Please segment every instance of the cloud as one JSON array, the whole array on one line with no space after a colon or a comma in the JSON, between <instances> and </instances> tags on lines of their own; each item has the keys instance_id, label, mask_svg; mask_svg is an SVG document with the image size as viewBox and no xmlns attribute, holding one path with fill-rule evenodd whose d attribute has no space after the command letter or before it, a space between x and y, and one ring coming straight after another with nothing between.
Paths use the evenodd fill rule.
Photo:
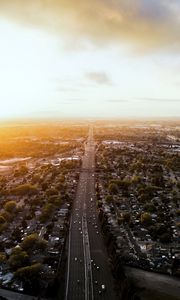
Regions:
<instances>
[{"instance_id":1,"label":"cloud","mask_svg":"<svg viewBox=\"0 0 180 300\"><path fill-rule=\"evenodd\" d=\"M180 4L179 0L126 0L61 0L0 0L0 14L3 16L16 19L16 21L35 26L41 26L47 30L55 32L61 36L64 34L71 36L72 39L82 41L82 39L89 40L97 44L108 44L126 42L136 47L140 50L146 50L158 49L164 47L171 47L177 49L180 45Z\"/></svg>"},{"instance_id":2,"label":"cloud","mask_svg":"<svg viewBox=\"0 0 180 300\"><path fill-rule=\"evenodd\" d=\"M108 76L105 72L89 72L85 74L88 79L95 82L95 83L100 84L109 84L107 85L111 84L111 82Z\"/></svg>"}]
</instances>

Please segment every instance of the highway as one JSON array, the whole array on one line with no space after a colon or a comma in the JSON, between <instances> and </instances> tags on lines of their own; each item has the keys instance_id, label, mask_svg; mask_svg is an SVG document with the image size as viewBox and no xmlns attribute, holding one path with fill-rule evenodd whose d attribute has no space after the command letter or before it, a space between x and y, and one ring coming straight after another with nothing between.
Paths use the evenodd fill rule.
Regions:
<instances>
[{"instance_id":1,"label":"highway","mask_svg":"<svg viewBox=\"0 0 180 300\"><path fill-rule=\"evenodd\" d=\"M93 128L90 126L87 142L85 145L85 153L82 162L82 166L76 196L72 210L70 224L68 242L68 252L67 275L65 300L90 300L97 299L112 300L116 299L114 294L113 285L113 280L108 263L108 258L101 233L100 225L98 219L96 207L95 188L95 178L94 174L95 164L95 144L93 138Z\"/></svg>"}]
</instances>

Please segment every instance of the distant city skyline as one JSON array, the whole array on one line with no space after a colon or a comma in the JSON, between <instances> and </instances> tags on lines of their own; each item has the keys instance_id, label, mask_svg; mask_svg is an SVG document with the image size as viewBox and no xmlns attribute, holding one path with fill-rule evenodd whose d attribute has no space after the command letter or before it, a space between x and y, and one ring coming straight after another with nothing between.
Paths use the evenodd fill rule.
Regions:
<instances>
[{"instance_id":1,"label":"distant city skyline","mask_svg":"<svg viewBox=\"0 0 180 300\"><path fill-rule=\"evenodd\" d=\"M0 105L0 120L21 118L111 118L176 117L180 116L180 21L180 2L176 0L171 1L165 0L138 0L106 1L94 0L90 1L84 0L71 1L67 0L44 1L2 0L0 4L0 35L1 39L0 54Z\"/></svg>"}]
</instances>

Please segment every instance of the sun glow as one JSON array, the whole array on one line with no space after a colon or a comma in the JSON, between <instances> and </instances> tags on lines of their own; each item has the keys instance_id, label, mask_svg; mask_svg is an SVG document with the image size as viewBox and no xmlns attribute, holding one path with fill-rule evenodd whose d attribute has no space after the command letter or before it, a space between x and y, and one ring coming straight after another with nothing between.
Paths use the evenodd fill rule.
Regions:
<instances>
[{"instance_id":1,"label":"sun glow","mask_svg":"<svg viewBox=\"0 0 180 300\"><path fill-rule=\"evenodd\" d=\"M56 61L59 56L56 39L36 29L35 30L31 29L23 28L5 21L0 21L0 35L1 39L0 56L0 103L1 104L0 117L2 118L6 116L18 116L19 111L27 110L28 107L32 109L34 105L36 107L43 101L44 105L45 105L48 93L51 91L51 77L56 75Z\"/></svg>"}]
</instances>

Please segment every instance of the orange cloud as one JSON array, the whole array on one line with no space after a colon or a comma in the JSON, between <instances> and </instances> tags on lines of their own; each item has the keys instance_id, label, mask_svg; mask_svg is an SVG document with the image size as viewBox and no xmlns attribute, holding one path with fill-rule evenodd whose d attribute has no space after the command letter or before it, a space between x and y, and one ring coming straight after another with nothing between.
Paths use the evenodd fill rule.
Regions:
<instances>
[{"instance_id":1,"label":"orange cloud","mask_svg":"<svg viewBox=\"0 0 180 300\"><path fill-rule=\"evenodd\" d=\"M113 43L118 43L125 42L139 47L139 49L146 50L172 46L179 47L180 41L180 24L178 13L180 10L180 5L177 0L171 1L171 3L167 0L120 0L67 0L0 0L0 14L6 17L13 18L17 21L36 26L41 26L46 29L61 34L67 34L77 39L87 38L96 44Z\"/></svg>"}]
</instances>

